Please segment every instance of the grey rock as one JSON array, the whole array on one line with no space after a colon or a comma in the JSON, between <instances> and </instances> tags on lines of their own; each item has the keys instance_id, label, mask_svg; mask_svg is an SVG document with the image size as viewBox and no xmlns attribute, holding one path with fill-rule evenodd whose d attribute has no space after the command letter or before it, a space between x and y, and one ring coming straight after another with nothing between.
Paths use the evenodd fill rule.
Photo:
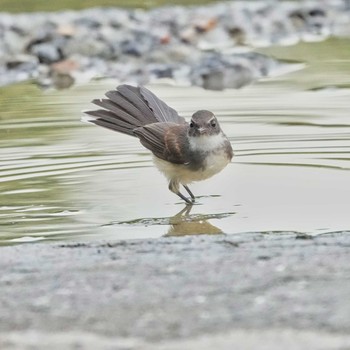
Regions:
<instances>
[{"instance_id":1,"label":"grey rock","mask_svg":"<svg viewBox=\"0 0 350 350\"><path fill-rule=\"evenodd\" d=\"M101 26L102 25L100 21L97 19L92 17L86 16L82 16L84 17L77 18L77 19L73 21L73 25L85 27L89 28L91 30L98 30Z\"/></svg>"},{"instance_id":2,"label":"grey rock","mask_svg":"<svg viewBox=\"0 0 350 350\"><path fill-rule=\"evenodd\" d=\"M36 56L37 57L38 57L40 63L48 64L59 61L63 58L62 54L58 48L50 43L39 43L41 44L34 45L31 47L30 52Z\"/></svg>"},{"instance_id":3,"label":"grey rock","mask_svg":"<svg viewBox=\"0 0 350 350\"><path fill-rule=\"evenodd\" d=\"M63 53L65 57L69 57L76 54L89 57L98 57L108 59L112 57L113 50L111 46L107 43L103 41L93 37L89 36L74 38L68 41L66 45L62 49Z\"/></svg>"},{"instance_id":4,"label":"grey rock","mask_svg":"<svg viewBox=\"0 0 350 350\"><path fill-rule=\"evenodd\" d=\"M6 61L6 65L7 69L12 70L16 69L30 72L34 70L38 67L39 61L37 58L30 55L28 55L22 54L24 55L9 56L7 60Z\"/></svg>"},{"instance_id":5,"label":"grey rock","mask_svg":"<svg viewBox=\"0 0 350 350\"><path fill-rule=\"evenodd\" d=\"M205 89L218 90L222 90L226 88L232 88L237 89L252 83L254 81L264 75L268 72L271 59L263 55L252 53L247 54L224 55L216 54L205 55L199 65L193 65L191 74L192 84L204 87Z\"/></svg>"},{"instance_id":6,"label":"grey rock","mask_svg":"<svg viewBox=\"0 0 350 350\"><path fill-rule=\"evenodd\" d=\"M12 29L8 30L4 30L2 38L2 42L4 46L4 51L9 55L17 55L21 53L25 52L28 42L28 38L24 35L20 33L19 33L15 30Z\"/></svg>"}]
</instances>

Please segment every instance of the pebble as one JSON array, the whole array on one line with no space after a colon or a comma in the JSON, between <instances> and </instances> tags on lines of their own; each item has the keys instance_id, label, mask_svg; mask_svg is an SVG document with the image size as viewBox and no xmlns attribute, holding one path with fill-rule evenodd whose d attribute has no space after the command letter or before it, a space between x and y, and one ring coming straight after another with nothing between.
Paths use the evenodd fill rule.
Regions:
<instances>
[{"instance_id":1,"label":"pebble","mask_svg":"<svg viewBox=\"0 0 350 350\"><path fill-rule=\"evenodd\" d=\"M47 13L32 13L20 14L0 13L0 86L30 79L34 79L40 86L48 87L65 88L94 77L104 77L144 84L157 79L169 78L181 83L200 86L206 89L221 90L227 88L240 88L266 76L273 75L275 70L286 64L264 55L254 52L254 48L273 45L291 45L303 41L323 40L330 36L350 36L350 8L348 0L339 0L332 2L307 1L303 2L253 1L246 2L229 1L200 6L185 7L177 6L160 7L147 11L137 9L95 8L79 11L66 11ZM239 52L242 47L251 52L243 54Z\"/></svg>"}]
</instances>

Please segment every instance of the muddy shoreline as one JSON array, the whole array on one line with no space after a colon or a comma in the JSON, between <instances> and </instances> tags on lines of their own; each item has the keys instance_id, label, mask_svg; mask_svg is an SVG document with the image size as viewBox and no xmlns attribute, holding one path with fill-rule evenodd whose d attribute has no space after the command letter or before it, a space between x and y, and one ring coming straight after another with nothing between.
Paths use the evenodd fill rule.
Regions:
<instances>
[{"instance_id":1,"label":"muddy shoreline","mask_svg":"<svg viewBox=\"0 0 350 350\"><path fill-rule=\"evenodd\" d=\"M64 344L65 350L81 346L85 349L149 349L176 349L180 345L185 349L197 349L202 339L223 341L221 349L235 342L248 349L256 348L261 338L272 344L269 349L280 348L281 343L291 349L300 348L324 349L323 345L328 344L327 349L339 349L341 345L350 346L350 302L349 232L339 232L313 237L289 233L267 234L252 233L227 236L201 236L112 242L56 243L9 246L1 248L0 265L2 273L0 279L0 349L44 349L46 345ZM325 344L319 342L325 336Z\"/></svg>"}]
</instances>

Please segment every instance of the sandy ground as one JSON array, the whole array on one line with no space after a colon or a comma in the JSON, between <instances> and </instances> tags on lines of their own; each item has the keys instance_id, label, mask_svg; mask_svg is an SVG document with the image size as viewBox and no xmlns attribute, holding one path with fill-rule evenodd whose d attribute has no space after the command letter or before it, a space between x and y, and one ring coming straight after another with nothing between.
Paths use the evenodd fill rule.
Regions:
<instances>
[{"instance_id":1,"label":"sandy ground","mask_svg":"<svg viewBox=\"0 0 350 350\"><path fill-rule=\"evenodd\" d=\"M290 233L265 235L259 233L225 236L203 236L115 242L59 243L19 245L0 248L0 349L40 350L49 349L127 349L134 350L217 349L350 349L350 232L326 234L315 238Z\"/></svg>"}]
</instances>

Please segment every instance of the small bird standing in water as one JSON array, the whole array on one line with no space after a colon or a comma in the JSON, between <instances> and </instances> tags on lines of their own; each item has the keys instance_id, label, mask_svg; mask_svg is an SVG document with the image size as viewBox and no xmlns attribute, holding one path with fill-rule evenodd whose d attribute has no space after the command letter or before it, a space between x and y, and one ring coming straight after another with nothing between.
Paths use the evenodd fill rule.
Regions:
<instances>
[{"instance_id":1,"label":"small bird standing in water","mask_svg":"<svg viewBox=\"0 0 350 350\"><path fill-rule=\"evenodd\" d=\"M141 144L152 152L155 165L169 179L169 190L176 194L188 204L195 202L195 197L187 185L191 183L207 179L223 170L233 157L233 151L229 141L221 129L217 119L212 112L205 110L200 110L194 113L189 123L174 110L143 86L136 87L124 84L119 86L114 90L105 93L106 99L96 99L91 102L103 108L84 112L90 116L88 121L97 125L132 136L139 138ZM180 191L181 184L188 193L190 198L185 197Z\"/></svg>"}]
</instances>

